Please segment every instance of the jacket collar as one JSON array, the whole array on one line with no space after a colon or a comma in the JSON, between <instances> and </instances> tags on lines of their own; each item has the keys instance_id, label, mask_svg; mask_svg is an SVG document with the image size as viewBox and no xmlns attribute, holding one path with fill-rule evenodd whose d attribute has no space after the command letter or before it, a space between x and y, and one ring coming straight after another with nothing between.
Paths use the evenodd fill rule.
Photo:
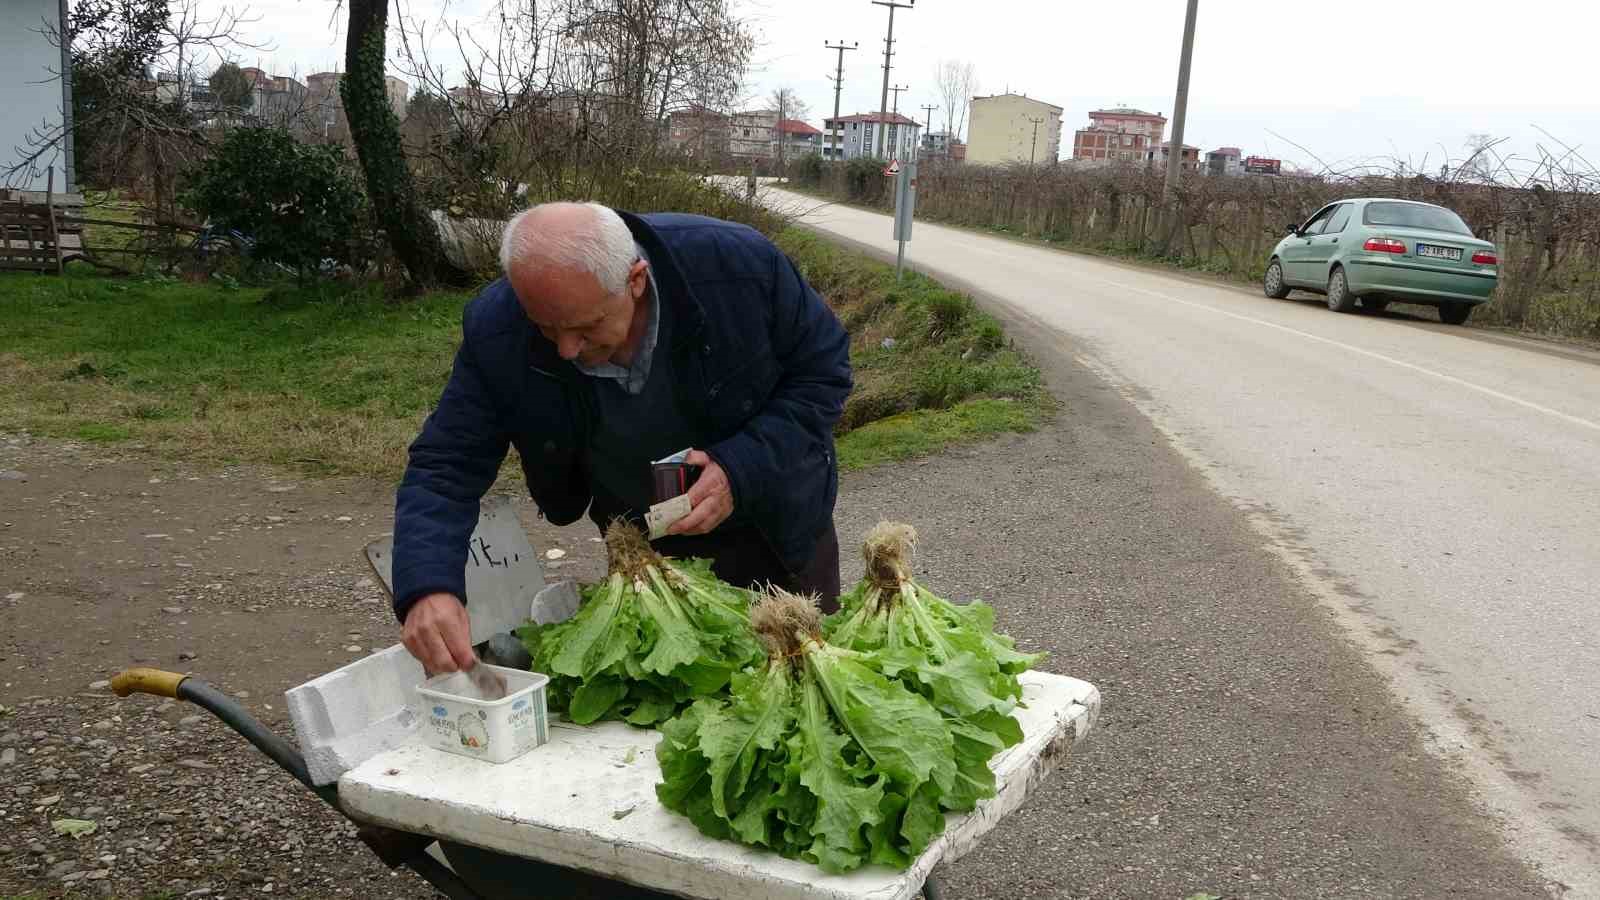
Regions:
<instances>
[{"instance_id":1,"label":"jacket collar","mask_svg":"<svg viewBox=\"0 0 1600 900\"><path fill-rule=\"evenodd\" d=\"M705 315L703 306L689 287L676 257L651 224L641 216L621 210L616 210L637 241L647 253L660 297L661 316L670 317L674 348L697 342L704 324Z\"/></svg>"}]
</instances>

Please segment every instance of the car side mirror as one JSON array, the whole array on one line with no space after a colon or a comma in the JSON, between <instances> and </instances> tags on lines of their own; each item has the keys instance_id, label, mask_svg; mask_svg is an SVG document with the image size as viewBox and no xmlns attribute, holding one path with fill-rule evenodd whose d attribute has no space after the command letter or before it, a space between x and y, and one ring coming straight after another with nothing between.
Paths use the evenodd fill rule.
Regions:
<instances>
[{"instance_id":1,"label":"car side mirror","mask_svg":"<svg viewBox=\"0 0 1600 900\"><path fill-rule=\"evenodd\" d=\"M1287 226L1286 231L1287 234L1298 236L1300 233L1299 225L1292 223Z\"/></svg>"}]
</instances>

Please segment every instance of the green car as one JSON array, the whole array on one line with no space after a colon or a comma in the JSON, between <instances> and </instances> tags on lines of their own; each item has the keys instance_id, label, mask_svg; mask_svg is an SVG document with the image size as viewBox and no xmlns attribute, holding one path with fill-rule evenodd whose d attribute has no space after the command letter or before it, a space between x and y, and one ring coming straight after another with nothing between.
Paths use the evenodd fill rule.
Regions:
<instances>
[{"instance_id":1,"label":"green car","mask_svg":"<svg viewBox=\"0 0 1600 900\"><path fill-rule=\"evenodd\" d=\"M1359 302L1364 309L1382 310L1390 301L1437 306L1441 322L1460 325L1467 320L1474 306L1488 301L1497 281L1498 259L1495 244L1475 238L1458 214L1443 207L1419 202L1387 199L1351 199L1329 204L1301 225L1290 225L1289 232L1272 251L1262 284L1266 296L1282 300L1295 288L1326 294L1328 308L1340 312L1353 312Z\"/></svg>"}]
</instances>

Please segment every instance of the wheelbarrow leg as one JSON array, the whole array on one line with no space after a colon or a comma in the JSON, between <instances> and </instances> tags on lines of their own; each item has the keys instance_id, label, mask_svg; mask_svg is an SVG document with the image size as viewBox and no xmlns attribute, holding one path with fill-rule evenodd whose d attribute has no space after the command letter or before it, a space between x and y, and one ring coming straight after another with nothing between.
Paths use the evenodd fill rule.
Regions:
<instances>
[{"instance_id":1,"label":"wheelbarrow leg","mask_svg":"<svg viewBox=\"0 0 1600 900\"><path fill-rule=\"evenodd\" d=\"M231 698L202 680L176 673L138 667L120 673L112 679L112 689L120 697L141 693L184 700L206 709L251 743L341 815L357 825L360 838L390 868L409 867L451 900L484 900L453 872L425 852L433 842L432 838L363 823L349 816L339 804L336 785L314 785L302 755L290 744L269 729Z\"/></svg>"}]
</instances>

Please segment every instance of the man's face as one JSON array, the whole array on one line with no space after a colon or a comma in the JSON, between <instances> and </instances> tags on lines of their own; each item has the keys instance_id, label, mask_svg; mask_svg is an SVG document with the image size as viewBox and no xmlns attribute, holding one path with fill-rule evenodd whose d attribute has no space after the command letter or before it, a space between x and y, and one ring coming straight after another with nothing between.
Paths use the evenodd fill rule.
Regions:
<instances>
[{"instance_id":1,"label":"man's face","mask_svg":"<svg viewBox=\"0 0 1600 900\"><path fill-rule=\"evenodd\" d=\"M607 294L592 273L552 269L528 271L528 266L517 267L510 276L511 284L528 318L555 347L563 359L576 360L587 366L595 366L609 361L627 345L638 304L648 286L647 264L641 260L634 263L623 291Z\"/></svg>"}]
</instances>

